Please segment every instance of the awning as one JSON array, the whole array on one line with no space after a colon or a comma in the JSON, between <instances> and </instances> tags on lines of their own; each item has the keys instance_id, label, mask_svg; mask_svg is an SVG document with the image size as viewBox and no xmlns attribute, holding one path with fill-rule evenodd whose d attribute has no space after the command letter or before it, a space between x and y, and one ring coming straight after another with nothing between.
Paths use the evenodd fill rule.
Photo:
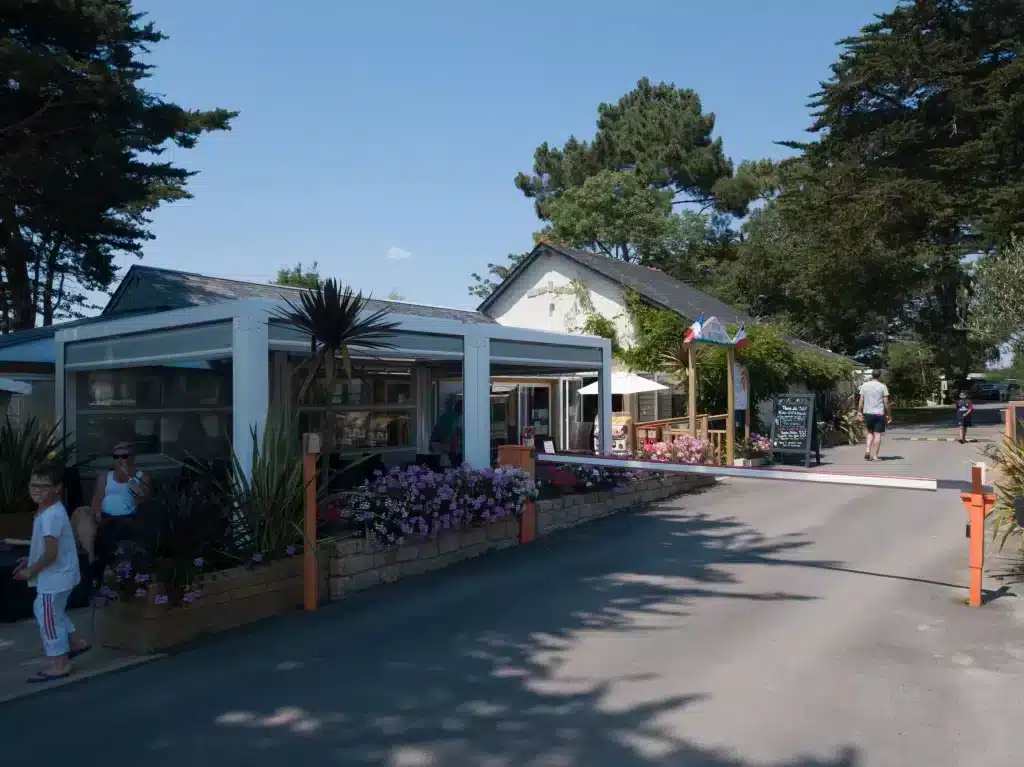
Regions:
<instances>
[{"instance_id":1,"label":"awning","mask_svg":"<svg viewBox=\"0 0 1024 767\"><path fill-rule=\"evenodd\" d=\"M612 374L611 379L612 394L631 394L669 389L669 387L630 372L617 372ZM578 394L599 394L599 381L581 388Z\"/></svg>"}]
</instances>

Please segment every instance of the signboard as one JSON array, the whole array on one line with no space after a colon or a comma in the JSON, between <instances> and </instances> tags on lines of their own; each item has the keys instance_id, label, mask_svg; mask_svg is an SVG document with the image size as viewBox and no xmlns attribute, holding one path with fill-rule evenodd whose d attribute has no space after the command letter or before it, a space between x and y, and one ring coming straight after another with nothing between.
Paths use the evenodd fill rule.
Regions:
<instances>
[{"instance_id":1,"label":"signboard","mask_svg":"<svg viewBox=\"0 0 1024 767\"><path fill-rule=\"evenodd\" d=\"M733 346L732 338L723 324L715 317L711 317L701 325L699 330L695 335L693 340L697 343L706 343L724 346Z\"/></svg>"},{"instance_id":2,"label":"signboard","mask_svg":"<svg viewBox=\"0 0 1024 767\"><path fill-rule=\"evenodd\" d=\"M746 368L738 363L734 363L733 368L734 392L734 410L747 410L749 406L749 387L748 374Z\"/></svg>"},{"instance_id":3,"label":"signboard","mask_svg":"<svg viewBox=\"0 0 1024 767\"><path fill-rule=\"evenodd\" d=\"M818 441L815 405L815 396L811 394L785 394L776 397L774 416L771 431L771 439L774 453L803 455L805 466L810 467L811 454L815 452L817 464L820 464L820 448Z\"/></svg>"}]
</instances>

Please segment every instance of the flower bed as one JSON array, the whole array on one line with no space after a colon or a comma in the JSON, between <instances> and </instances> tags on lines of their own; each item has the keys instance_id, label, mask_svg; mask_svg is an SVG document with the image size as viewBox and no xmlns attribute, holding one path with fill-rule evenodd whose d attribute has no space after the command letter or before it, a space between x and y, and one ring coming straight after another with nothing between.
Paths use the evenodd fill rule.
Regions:
<instances>
[{"instance_id":1,"label":"flower bed","mask_svg":"<svg viewBox=\"0 0 1024 767\"><path fill-rule=\"evenodd\" d=\"M641 460L670 463L678 463L692 465L703 465L712 463L714 456L714 447L710 442L688 435L684 435L668 441L646 443L640 446L636 453L636 459Z\"/></svg>"},{"instance_id":2,"label":"flower bed","mask_svg":"<svg viewBox=\"0 0 1024 767\"><path fill-rule=\"evenodd\" d=\"M385 472L378 471L350 501L349 507L355 511L357 519L366 525L367 536L378 549L400 546L410 537L436 539L444 533L510 519L517 520L523 513L526 503L536 497L536 485L526 473L517 468L475 469L465 465L436 473L422 466L395 467Z\"/></svg>"},{"instance_id":3,"label":"flower bed","mask_svg":"<svg viewBox=\"0 0 1024 767\"><path fill-rule=\"evenodd\" d=\"M416 538L411 534L400 544L383 549L371 539L346 540L332 544L329 561L331 599L339 599L356 592L411 576L444 568L454 563L519 544L519 523L512 515L467 528L443 530L435 538ZM604 491L595 491L536 501L536 526L538 535L545 535L647 503L713 485L715 478L674 473L657 477L654 472L635 472L626 485Z\"/></svg>"},{"instance_id":4,"label":"flower bed","mask_svg":"<svg viewBox=\"0 0 1024 767\"><path fill-rule=\"evenodd\" d=\"M297 609L301 606L303 594L302 558L298 556L263 564L232 568L205 576L202 585L202 597L187 598L177 607L169 607L168 598L160 584L149 584L130 600L113 602L97 612L97 629L102 645L142 654L162 651L209 634L214 634ZM327 559L325 555L321 569L322 594L327 595ZM190 590L185 597L198 592Z\"/></svg>"}]
</instances>

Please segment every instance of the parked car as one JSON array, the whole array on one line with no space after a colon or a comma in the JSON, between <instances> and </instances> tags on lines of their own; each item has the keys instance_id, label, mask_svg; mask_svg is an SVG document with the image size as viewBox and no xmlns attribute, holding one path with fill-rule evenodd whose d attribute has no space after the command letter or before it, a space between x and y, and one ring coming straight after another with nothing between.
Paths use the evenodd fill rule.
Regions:
<instances>
[{"instance_id":1,"label":"parked car","mask_svg":"<svg viewBox=\"0 0 1024 767\"><path fill-rule=\"evenodd\" d=\"M972 388L971 397L977 401L998 401L1002 400L1002 396L1001 385L996 383L982 383Z\"/></svg>"}]
</instances>

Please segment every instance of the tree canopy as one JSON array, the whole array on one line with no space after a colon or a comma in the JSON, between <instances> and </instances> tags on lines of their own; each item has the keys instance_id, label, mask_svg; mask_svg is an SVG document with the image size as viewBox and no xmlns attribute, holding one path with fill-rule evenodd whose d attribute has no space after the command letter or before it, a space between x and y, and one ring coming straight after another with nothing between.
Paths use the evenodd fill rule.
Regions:
<instances>
[{"instance_id":1,"label":"tree canopy","mask_svg":"<svg viewBox=\"0 0 1024 767\"><path fill-rule=\"evenodd\" d=\"M188 110L142 88L152 69L143 59L164 36L125 0L7 0L0 13L0 122L0 332L35 327L38 313L46 324L61 316L75 316L86 308L85 291L108 289L115 277L114 256L124 253L140 256L145 242L151 238L148 215L160 204L190 197L186 183L196 173L175 165L162 157L168 145L191 149L205 132L227 130L237 113L223 109Z\"/></svg>"},{"instance_id":2,"label":"tree canopy","mask_svg":"<svg viewBox=\"0 0 1024 767\"><path fill-rule=\"evenodd\" d=\"M309 267L305 267L301 261L293 267L281 267L278 272L273 284L310 289L315 289L321 284L321 278L318 267L318 262L314 261Z\"/></svg>"}]
</instances>

